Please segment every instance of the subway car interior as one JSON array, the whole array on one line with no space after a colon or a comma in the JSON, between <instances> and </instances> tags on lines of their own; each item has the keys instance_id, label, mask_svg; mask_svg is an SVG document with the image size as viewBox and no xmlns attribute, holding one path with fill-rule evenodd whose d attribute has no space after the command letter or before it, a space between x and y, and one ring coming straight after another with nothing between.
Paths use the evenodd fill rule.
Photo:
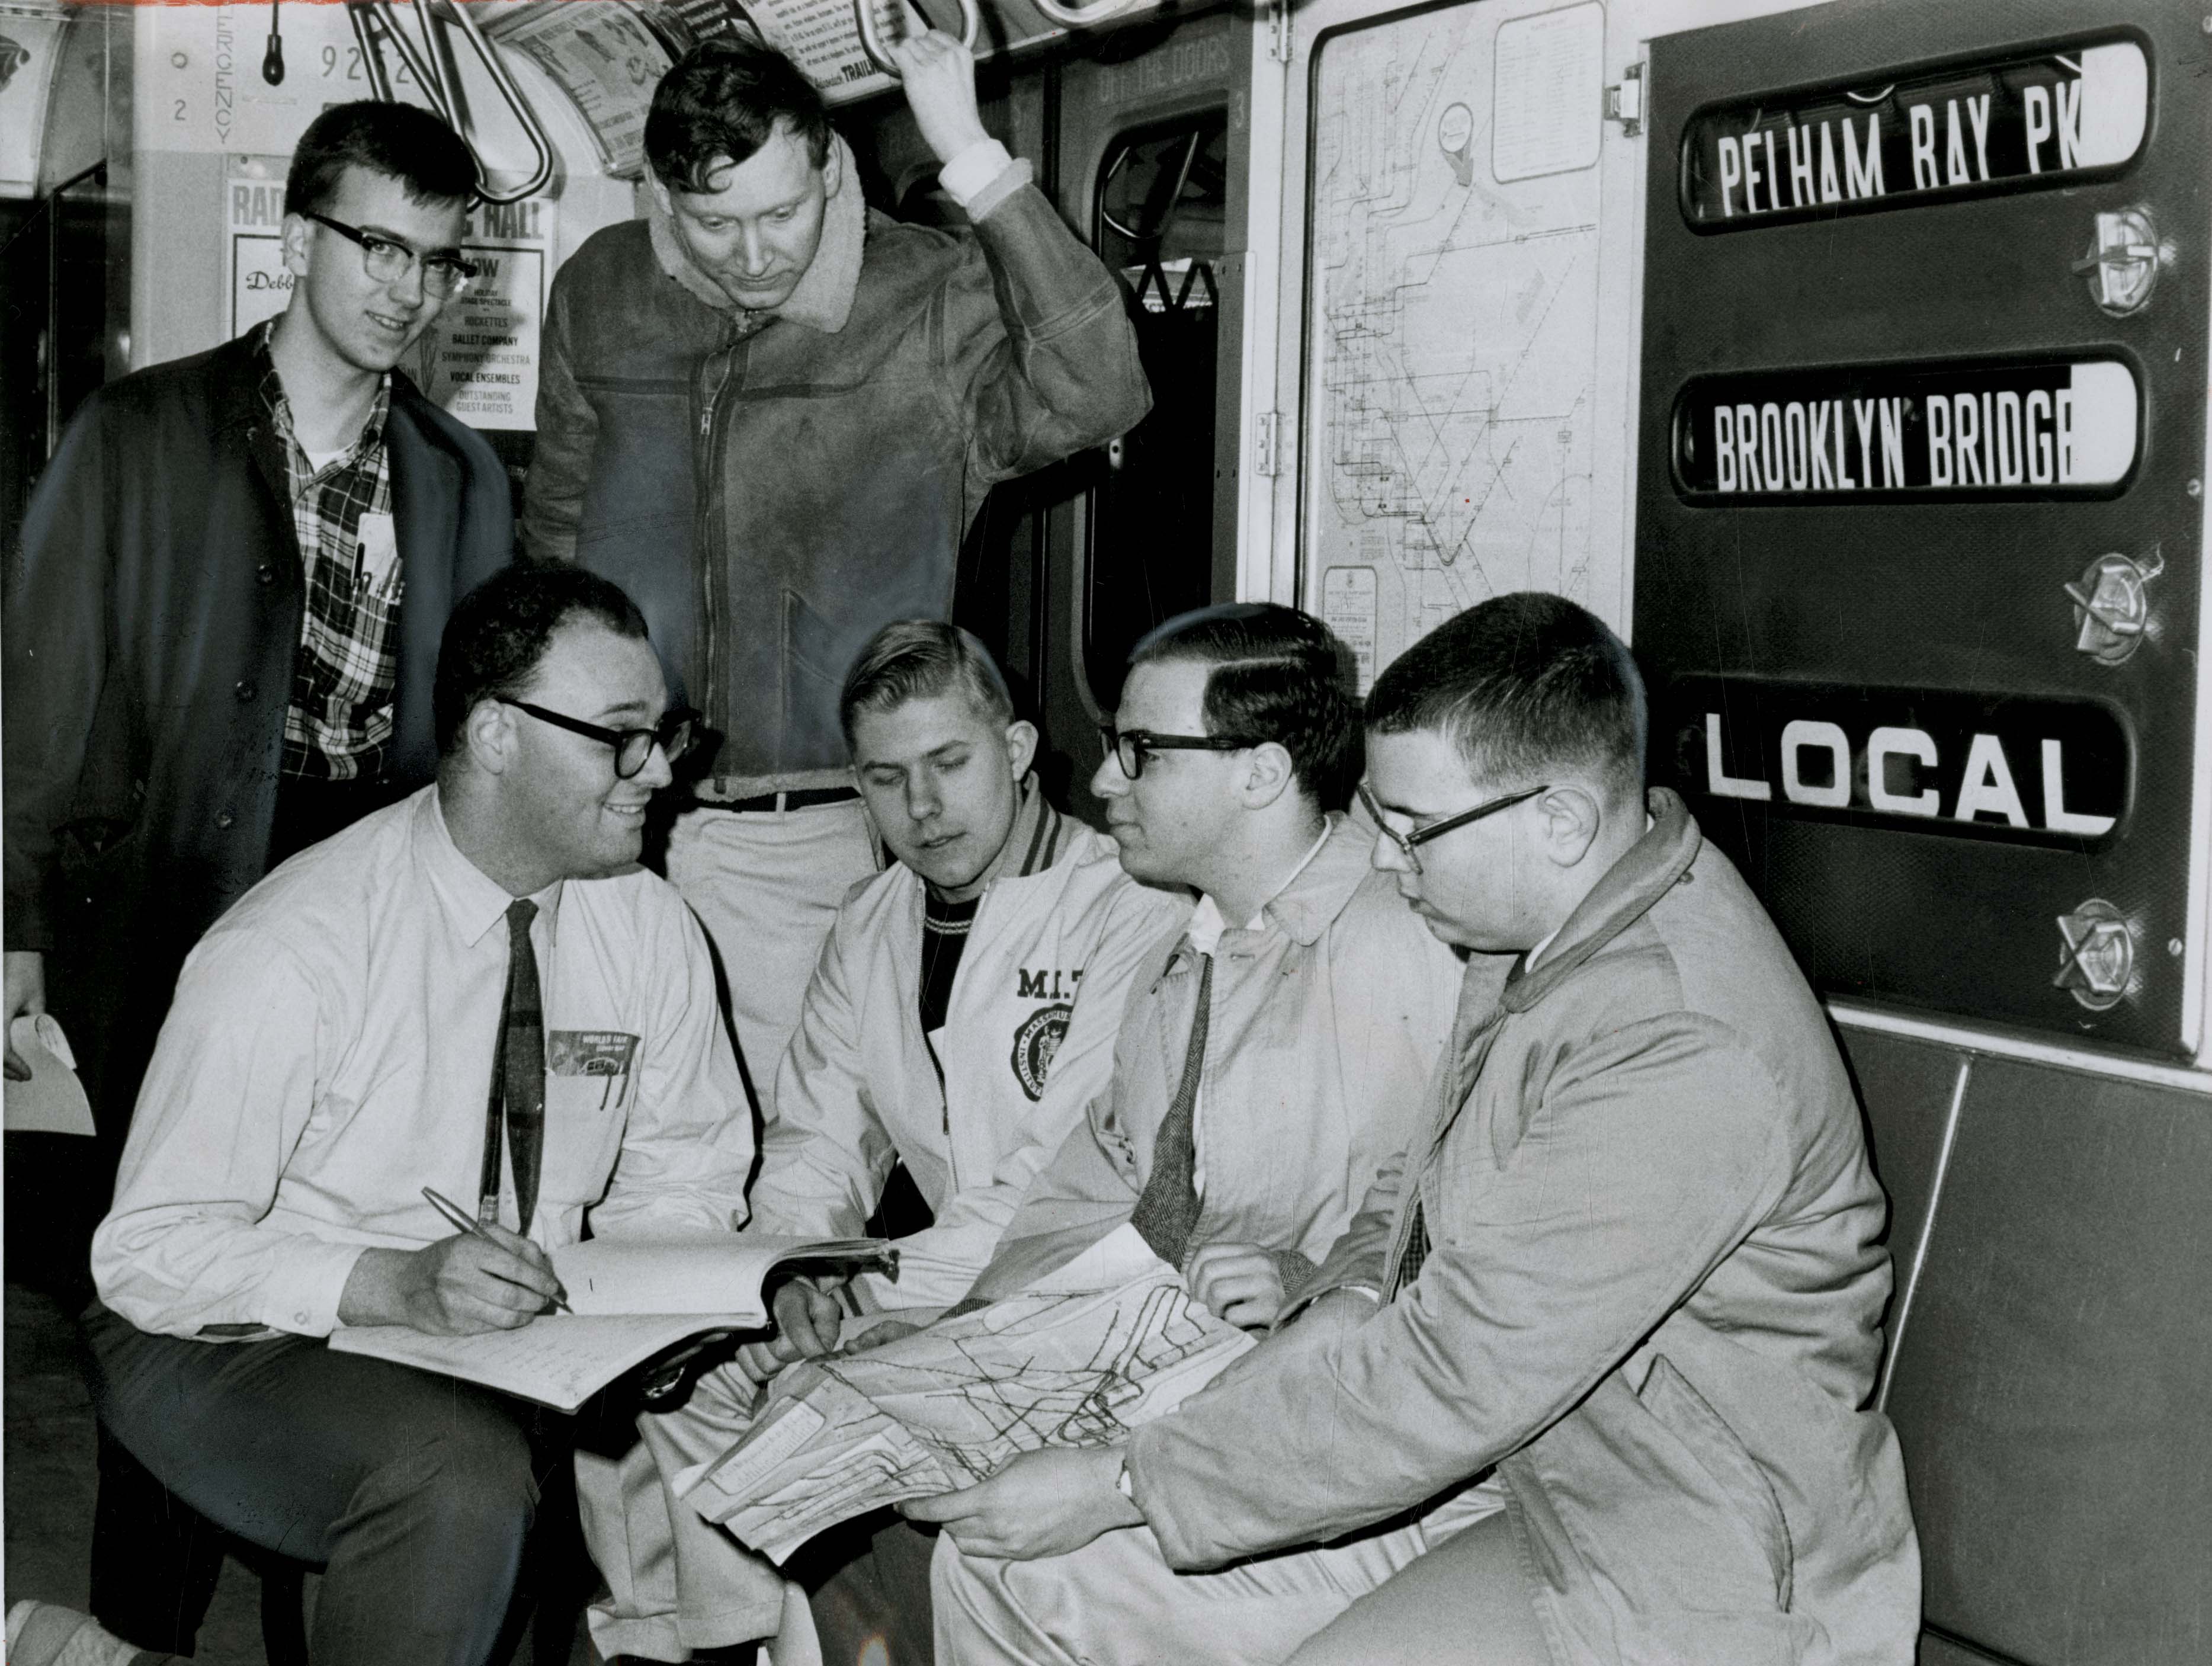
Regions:
<instances>
[{"instance_id":1,"label":"subway car interior","mask_svg":"<svg viewBox=\"0 0 2212 1666\"><path fill-rule=\"evenodd\" d=\"M1590 608L1629 641L1652 696L1648 766L1745 874L1823 1002L1862 1104L1895 1272L1875 1401L1896 1426L1922 1554L1923 1666L2145 1666L2212 1661L2212 684L2201 677L2212 393L2212 9L2197 0L914 0L926 21L973 39L985 122L1119 281L1152 397L1149 416L1110 443L994 489L959 552L955 616L994 651L1040 727L1048 792L1096 823L1088 781L1131 645L1164 619L1213 601L1273 599L1318 615L1348 648L1360 685L1460 610L1509 591L1556 591ZM554 273L595 230L645 213L643 114L659 74L696 40L748 29L788 52L827 93L874 207L904 221L964 225L900 91L848 0L434 0L181 5L0 0L1 533L9 545L66 422L91 391L135 369L205 350L283 310L283 160L326 104L369 95L427 104L464 129L484 180L465 246L493 272L416 349L415 380L489 441L520 490L532 461L540 326ZM11 1122L6 1139L6 1595L88 1607L95 1432L70 1328L113 1152ZM304 1661L298 1615L314 1575L238 1550L221 1569L199 1660ZM587 1563L515 1657L596 1661L579 1626Z\"/></svg>"}]
</instances>

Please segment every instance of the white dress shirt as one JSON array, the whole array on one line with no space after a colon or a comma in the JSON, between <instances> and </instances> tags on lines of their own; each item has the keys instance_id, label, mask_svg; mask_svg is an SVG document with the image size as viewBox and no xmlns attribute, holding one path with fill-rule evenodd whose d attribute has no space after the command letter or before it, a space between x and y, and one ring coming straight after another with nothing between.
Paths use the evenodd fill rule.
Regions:
<instances>
[{"instance_id":1,"label":"white dress shirt","mask_svg":"<svg viewBox=\"0 0 2212 1666\"><path fill-rule=\"evenodd\" d=\"M454 847L433 786L288 861L216 922L188 958L136 1108L112 1210L94 1238L93 1270L103 1301L142 1329L185 1336L264 1329L321 1335L336 1328L339 1297L364 1247L420 1248L452 1232L422 1194L427 1185L471 1208L478 1190L493 1060L508 969L507 895ZM548 1064L540 1192L531 1236L549 1248L577 1241L589 1210L596 1236L615 1237L732 1228L744 1219L743 1186L755 1152L751 1125L702 931L666 881L641 869L611 879L564 881L540 894L531 934L540 970ZM502 1186L502 1220L515 1224L512 1177Z\"/></svg>"},{"instance_id":2,"label":"white dress shirt","mask_svg":"<svg viewBox=\"0 0 2212 1666\"><path fill-rule=\"evenodd\" d=\"M1228 925L1212 894L1201 892L1193 911L1186 935L1200 955L1214 956ZM1266 929L1266 906L1284 892L1306 871L1328 842L1336 825L1345 818L1340 815L1325 814L1321 833L1304 855L1254 912L1243 928L1254 933ZM1205 1098L1202 1085L1193 1104L1193 1195L1203 1199L1206 1188L1206 1161L1203 1116Z\"/></svg>"}]
</instances>

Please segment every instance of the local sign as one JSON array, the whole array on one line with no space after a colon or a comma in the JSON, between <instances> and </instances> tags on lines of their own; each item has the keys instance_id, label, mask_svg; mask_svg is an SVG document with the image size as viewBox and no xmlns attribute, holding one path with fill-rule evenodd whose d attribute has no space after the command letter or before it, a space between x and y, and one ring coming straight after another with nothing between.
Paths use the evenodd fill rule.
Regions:
<instances>
[{"instance_id":1,"label":"local sign","mask_svg":"<svg viewBox=\"0 0 2212 1666\"><path fill-rule=\"evenodd\" d=\"M2133 758L2127 732L2113 710L2100 702L1950 690L1887 689L1700 676L1678 678L1663 694L1658 734L1669 739L1673 783L1692 796L1763 805L1784 814L2075 849L2099 847L2121 830L2131 799Z\"/></svg>"}]
</instances>

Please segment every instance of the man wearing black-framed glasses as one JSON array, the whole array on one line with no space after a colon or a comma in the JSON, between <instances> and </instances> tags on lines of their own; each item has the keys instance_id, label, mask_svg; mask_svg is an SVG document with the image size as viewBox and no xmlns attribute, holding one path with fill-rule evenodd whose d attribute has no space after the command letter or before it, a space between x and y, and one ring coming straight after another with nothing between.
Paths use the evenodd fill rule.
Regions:
<instances>
[{"instance_id":1,"label":"man wearing black-framed glasses","mask_svg":"<svg viewBox=\"0 0 2212 1666\"><path fill-rule=\"evenodd\" d=\"M100 1421L161 1483L253 1542L328 1564L311 1639L315 1660L340 1666L481 1666L493 1648L540 1482L568 1458L568 1436L518 1401L323 1345L338 1327L387 1325L448 1336L520 1329L559 1292L548 1255L590 1231L600 1239L730 1230L743 1219L753 1128L703 933L671 885L638 864L647 807L686 739L637 610L612 583L575 568L509 567L454 609L433 690L441 756L437 782L310 848L246 895L203 939L183 975L91 1258L101 1301L86 1318ZM478 1230L456 1233L423 1191L464 1201Z\"/></svg>"},{"instance_id":2,"label":"man wearing black-framed glasses","mask_svg":"<svg viewBox=\"0 0 2212 1666\"><path fill-rule=\"evenodd\" d=\"M1413 873L1419 875L1425 872L1418 853L1418 847L1550 791L1548 784L1521 788L1487 798L1468 809L1419 821L1388 810L1377 803L1369 785L1362 782L1358 795L1375 822L1383 840L1403 857Z\"/></svg>"},{"instance_id":3,"label":"man wearing black-framed glasses","mask_svg":"<svg viewBox=\"0 0 2212 1666\"><path fill-rule=\"evenodd\" d=\"M504 469L484 440L424 398L397 366L445 304L438 272L458 256L476 168L459 136L418 106L369 102L333 106L310 124L292 158L282 239L285 310L219 347L188 308L161 313L160 343L193 352L100 388L79 408L33 492L4 577L5 1018L52 1009L73 1045L103 1139L40 1189L15 1274L73 1292L144 1069L187 951L208 925L284 858L430 779L436 764L429 693L439 638L453 600L513 557L512 499ZM146 1547L101 1535L94 1554L103 1618L145 1646L189 1652L193 1624L144 1572ZM343 225L408 254L380 280ZM126 1522L175 1508L156 1492L143 1510L104 1501L101 1519Z\"/></svg>"},{"instance_id":4,"label":"man wearing black-framed glasses","mask_svg":"<svg viewBox=\"0 0 2212 1666\"><path fill-rule=\"evenodd\" d=\"M625 781L640 775L657 746L672 766L689 751L695 736L698 714L686 708L665 714L653 727L612 728L589 722L530 702L498 696L499 703L514 708L552 726L592 739L614 750L616 778Z\"/></svg>"},{"instance_id":5,"label":"man wearing black-framed glasses","mask_svg":"<svg viewBox=\"0 0 2212 1666\"><path fill-rule=\"evenodd\" d=\"M461 295L476 274L475 265L461 258L454 247L420 252L400 237L352 225L315 210L305 210L303 216L356 244L361 250L364 273L374 283L392 286L404 286L418 269L425 292L442 302Z\"/></svg>"},{"instance_id":6,"label":"man wearing black-framed glasses","mask_svg":"<svg viewBox=\"0 0 2212 1666\"><path fill-rule=\"evenodd\" d=\"M93 396L71 425L30 504L6 591L7 1017L53 1002L82 1055L101 1124L119 1135L179 962L200 930L272 866L429 777L434 763L428 695L439 637L452 601L512 557L513 516L504 469L478 435L429 404L396 367L466 278L459 248L476 173L467 146L437 118L409 105L334 105L309 125L293 156L281 247L289 298L283 313L210 354L150 368ZM82 825L106 776L131 790L93 812L117 823L90 914L63 919L53 880L69 826Z\"/></svg>"},{"instance_id":7,"label":"man wearing black-framed glasses","mask_svg":"<svg viewBox=\"0 0 2212 1666\"><path fill-rule=\"evenodd\" d=\"M1109 1450L1027 1453L972 1493L1028 1504L975 1527L949 1511L936 1611L962 1616L947 1655L972 1666L1048 1657L1280 1666L1549 1666L1555 1661L1910 1660L1920 1619L1920 1564L1895 1432L1872 1402L1891 1280L1883 1195L1869 1164L1856 1099L1826 1015L1758 900L1673 791L1645 788L1646 696L1628 648L1601 621L1564 597L1527 593L1491 598L1418 641L1377 679L1365 708L1372 798L1384 820L1372 857L1437 937L1470 952L1458 1023L1410 1144L1270 1338L1176 1410L1134 1431L1118 1463Z\"/></svg>"},{"instance_id":8,"label":"man wearing black-framed glasses","mask_svg":"<svg viewBox=\"0 0 2212 1666\"><path fill-rule=\"evenodd\" d=\"M1113 1080L1038 1177L960 1310L1005 1298L1127 1223L1222 1318L1264 1333L1298 1294L1374 1180L1414 1134L1412 1111L1449 1026L1458 963L1405 909L1369 860L1371 833L1341 813L1360 770L1360 739L1340 646L1316 618L1278 605L1237 604L1179 616L1137 644L1092 787L1131 876L1197 892L1188 922L1139 970L1122 1022ZM1054 1563L993 1562L1036 1554L1028 1524L1060 1518L1062 1499L1086 1497L1097 1454L1059 1452L1018 1464L975 1487L902 1506L909 1516L945 1524L933 1571L939 1658L999 1666L1056 1657L1028 1605L1059 1578ZM1097 1582L1064 1584L1063 1619L1096 1619L1110 1632L1111 1571ZM1212 1659L1207 1636L1196 1633L1099 1658ZM1252 1623L1263 1638L1285 1623L1279 1615Z\"/></svg>"},{"instance_id":9,"label":"man wearing black-framed glasses","mask_svg":"<svg viewBox=\"0 0 2212 1666\"><path fill-rule=\"evenodd\" d=\"M1402 1143L1399 1100L1441 1043L1455 963L1401 913L1367 862L1368 835L1340 813L1359 772L1360 739L1335 641L1310 615L1272 604L1233 604L1180 615L1143 638L1133 651L1116 713L1100 730L1103 758L1091 781L1127 873L1147 885L1184 888L1197 897L1186 932L1163 947L1160 974L1139 979L1123 1029L1124 1050L1133 1061L1155 1050L1127 1045L1133 1028L1158 1031L1158 1055L1181 1065L1164 1076L1131 1069L1092 1110L1114 1125L1093 1140L1071 1139L1037 1181L972 1293L995 1296L1050 1268L1095 1225L1127 1215L1163 1256L1185 1268L1194 1293L1231 1322L1261 1329L1295 1293L1328 1222L1352 1207L1375 1165ZM1328 1158L1302 1163L1295 1183L1282 1181L1263 1153L1287 1149ZM1157 1142L1142 1164L1130 1152L1131 1139Z\"/></svg>"}]
</instances>

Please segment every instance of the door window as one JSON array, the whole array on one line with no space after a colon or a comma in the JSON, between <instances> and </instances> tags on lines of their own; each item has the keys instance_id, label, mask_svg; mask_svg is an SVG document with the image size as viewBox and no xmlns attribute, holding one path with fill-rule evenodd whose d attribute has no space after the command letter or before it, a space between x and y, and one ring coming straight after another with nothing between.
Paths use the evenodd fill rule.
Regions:
<instances>
[{"instance_id":1,"label":"door window","mask_svg":"<svg viewBox=\"0 0 2212 1666\"><path fill-rule=\"evenodd\" d=\"M1168 125L1131 130L1106 147L1096 200L1093 245L1121 282L1153 398L1146 420L1109 447L1106 477L1091 495L1083 583L1084 670L1092 695L1104 710L1116 702L1126 654L1139 638L1164 620L1212 600L1216 400L1219 307L1217 267L1223 251L1228 171L1226 112L1216 109Z\"/></svg>"}]
</instances>

